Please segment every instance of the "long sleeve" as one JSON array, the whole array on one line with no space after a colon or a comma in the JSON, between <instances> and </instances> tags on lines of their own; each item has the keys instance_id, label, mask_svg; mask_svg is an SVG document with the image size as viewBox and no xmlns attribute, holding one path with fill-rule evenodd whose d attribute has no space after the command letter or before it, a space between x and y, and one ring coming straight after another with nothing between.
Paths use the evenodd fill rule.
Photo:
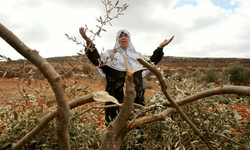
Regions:
<instances>
[{"instance_id":1,"label":"long sleeve","mask_svg":"<svg viewBox=\"0 0 250 150\"><path fill-rule=\"evenodd\" d=\"M99 61L97 60L100 60L100 56L97 50L98 49L96 49L94 44L91 44L89 49L87 49L88 46L85 48L85 51L89 60L96 66L99 66ZM86 44L88 45L90 44Z\"/></svg>"},{"instance_id":2,"label":"long sleeve","mask_svg":"<svg viewBox=\"0 0 250 150\"><path fill-rule=\"evenodd\" d=\"M164 54L163 49L164 48L160 48L158 47L153 53L153 54L150 59L150 61L155 62L153 63L158 64L161 60Z\"/></svg>"}]
</instances>

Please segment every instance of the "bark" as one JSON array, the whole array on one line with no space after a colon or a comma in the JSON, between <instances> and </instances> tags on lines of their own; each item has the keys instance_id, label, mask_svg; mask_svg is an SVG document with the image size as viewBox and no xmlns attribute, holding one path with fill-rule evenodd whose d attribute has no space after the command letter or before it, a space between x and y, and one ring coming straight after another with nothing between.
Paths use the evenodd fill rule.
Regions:
<instances>
[{"instance_id":1,"label":"bark","mask_svg":"<svg viewBox=\"0 0 250 150\"><path fill-rule=\"evenodd\" d=\"M27 46L16 36L9 30L4 26L0 23L0 36L11 46L19 53L24 57L35 65L42 73L46 78L50 84L55 94L57 102L58 108L57 115L56 113L57 121L56 131L57 135L60 149L70 149L70 145L68 129L69 117L69 111L70 111L64 87L58 75L52 66L43 58L39 55L38 51L34 50L31 49Z\"/></svg>"},{"instance_id":2,"label":"bark","mask_svg":"<svg viewBox=\"0 0 250 150\"><path fill-rule=\"evenodd\" d=\"M102 150L119 150L122 143L122 141L125 135L124 132L126 128L125 127L128 121L132 111L133 107L133 103L136 96L136 93L134 89L133 78L133 73L129 67L124 54L123 53L124 60L126 67L127 71L127 75L125 80L124 89L124 98L122 107L118 115L114 121L107 127L107 131L103 138L101 147L99 148Z\"/></svg>"},{"instance_id":3,"label":"bark","mask_svg":"<svg viewBox=\"0 0 250 150\"><path fill-rule=\"evenodd\" d=\"M133 129L134 129L144 124L145 124L158 121L164 121L168 115L169 115L176 112L176 109L172 108L168 108L162 112L161 113L148 116L143 117L130 122L126 127L128 129L123 133L126 134Z\"/></svg>"},{"instance_id":4,"label":"bark","mask_svg":"<svg viewBox=\"0 0 250 150\"><path fill-rule=\"evenodd\" d=\"M188 103L190 103L196 101L196 100L211 96L225 94L240 94L250 96L250 87L244 86L224 86L226 87L221 87L213 89L208 89L210 90L200 92L194 95L188 97L181 100L176 101L176 103L180 106L182 106ZM173 107L171 106L173 105L169 102L167 101L162 104L165 106Z\"/></svg>"},{"instance_id":5,"label":"bark","mask_svg":"<svg viewBox=\"0 0 250 150\"><path fill-rule=\"evenodd\" d=\"M131 77L127 76L126 78L125 87L125 91L124 102L120 111L118 115L114 121L107 127L105 135L102 141L102 144L100 148L102 150L119 150L122 143L122 141L125 135L124 134L124 128L126 125L129 119L129 117L131 114L133 107L133 103L136 96L136 94L134 88L133 79L131 75Z\"/></svg>"}]
</instances>

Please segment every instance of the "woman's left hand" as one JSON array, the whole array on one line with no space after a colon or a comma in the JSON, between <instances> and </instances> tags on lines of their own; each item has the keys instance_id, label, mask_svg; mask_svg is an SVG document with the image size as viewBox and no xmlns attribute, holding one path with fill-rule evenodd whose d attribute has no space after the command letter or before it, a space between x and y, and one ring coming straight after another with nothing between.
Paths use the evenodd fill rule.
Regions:
<instances>
[{"instance_id":1,"label":"woman's left hand","mask_svg":"<svg viewBox=\"0 0 250 150\"><path fill-rule=\"evenodd\" d=\"M172 36L169 40L165 39L159 46L159 48L163 48L167 45L173 40L174 36Z\"/></svg>"}]
</instances>

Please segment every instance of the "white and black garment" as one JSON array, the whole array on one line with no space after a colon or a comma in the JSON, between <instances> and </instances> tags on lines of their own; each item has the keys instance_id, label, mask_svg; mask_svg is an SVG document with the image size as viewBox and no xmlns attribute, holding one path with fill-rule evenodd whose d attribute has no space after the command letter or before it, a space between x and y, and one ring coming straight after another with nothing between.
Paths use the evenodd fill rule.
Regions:
<instances>
[{"instance_id":1,"label":"white and black garment","mask_svg":"<svg viewBox=\"0 0 250 150\"><path fill-rule=\"evenodd\" d=\"M122 53L125 52L127 60L131 69L134 69L143 66L135 59L138 55L142 56L140 53L136 52L131 40L130 33L126 30L121 30L117 33L116 42L114 48L105 52L100 56L94 44L88 43L92 45L89 45L90 49L85 49L87 56L92 63L97 67L99 72L106 80L106 90L109 94L117 99L119 103L123 103L124 95L124 86L126 75L126 69ZM147 69L142 71L138 71L133 74L133 82L135 86L136 96L134 103L144 105L144 94L145 90L143 88L143 79L149 72ZM105 108L105 121L108 123L112 121L116 116L119 111L119 107L114 107L110 108ZM154 64L159 63L162 58L164 54L162 48L157 47L154 51L152 56L151 56L149 61L154 62ZM125 50L121 48L118 39L122 32L127 34L130 38L129 45L127 49ZM114 55L114 60L109 59L107 64L105 63L107 58ZM113 104L110 102L106 102L105 105ZM114 52L117 50L116 54ZM99 61L101 58L101 62Z\"/></svg>"},{"instance_id":2,"label":"white and black garment","mask_svg":"<svg viewBox=\"0 0 250 150\"><path fill-rule=\"evenodd\" d=\"M116 37L116 43L113 49L110 49L101 54L101 58L102 62L108 61L106 62L108 63L104 64L116 70L121 71L126 71L126 69L123 56L122 55L123 52L125 52L125 55L128 62L129 66L132 70L136 68L143 67L136 59L137 56L143 57L141 53L137 52L136 51L131 41L131 37L129 32L127 30L123 29L121 30L119 30ZM119 40L118 42L119 37L123 32L129 36L129 45L126 50L121 48L120 45ZM143 78L149 74L149 70L143 70L142 72L142 76ZM98 68L98 72L105 78L106 76L102 69Z\"/></svg>"}]
</instances>

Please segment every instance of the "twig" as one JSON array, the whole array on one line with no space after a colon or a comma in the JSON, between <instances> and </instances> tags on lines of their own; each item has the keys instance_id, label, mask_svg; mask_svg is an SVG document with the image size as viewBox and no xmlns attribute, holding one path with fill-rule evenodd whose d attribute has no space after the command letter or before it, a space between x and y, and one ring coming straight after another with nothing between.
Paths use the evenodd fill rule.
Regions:
<instances>
[{"instance_id":1,"label":"twig","mask_svg":"<svg viewBox=\"0 0 250 150\"><path fill-rule=\"evenodd\" d=\"M249 149L248 150L250 149L248 148L242 144L236 141L234 141L234 140L222 135L218 134L214 132L213 133L213 134L221 137L225 138L225 139L235 143L239 145L245 149Z\"/></svg>"},{"instance_id":2,"label":"twig","mask_svg":"<svg viewBox=\"0 0 250 150\"><path fill-rule=\"evenodd\" d=\"M117 1L117 3L111 7L108 8L107 6L111 6L111 1L104 0L102 1L105 7L106 15L104 21L100 15L100 19L98 19L96 20L102 24L99 27L97 24L98 30L98 31L94 33L92 32L94 31L90 30L93 34L93 36L91 41L87 46L83 45L80 41L79 43L75 37L73 37L73 38L66 34L65 34L68 38L69 39L75 42L77 43L75 44L80 44L84 46L87 50L85 53L89 50L91 49L92 41L94 41L96 36L100 36L101 31L107 31L102 27L107 24L105 23L110 23L108 24L112 25L110 22L116 18L118 18L119 15L123 15L123 13L122 13L128 6L129 5L125 4L118 10L116 15L112 17L110 17L110 14L113 9L117 8L117 5L119 1ZM69 70L64 74L59 77L61 78L63 77L72 71L75 67L77 65L83 60L84 56L84 54L78 61L75 65L74 64L70 70ZM87 29L87 26L86 27Z\"/></svg>"},{"instance_id":3,"label":"twig","mask_svg":"<svg viewBox=\"0 0 250 150\"><path fill-rule=\"evenodd\" d=\"M245 134L250 134L250 130L249 132L244 132L239 135L238 135L233 138L238 138L239 136L243 136Z\"/></svg>"}]
</instances>

